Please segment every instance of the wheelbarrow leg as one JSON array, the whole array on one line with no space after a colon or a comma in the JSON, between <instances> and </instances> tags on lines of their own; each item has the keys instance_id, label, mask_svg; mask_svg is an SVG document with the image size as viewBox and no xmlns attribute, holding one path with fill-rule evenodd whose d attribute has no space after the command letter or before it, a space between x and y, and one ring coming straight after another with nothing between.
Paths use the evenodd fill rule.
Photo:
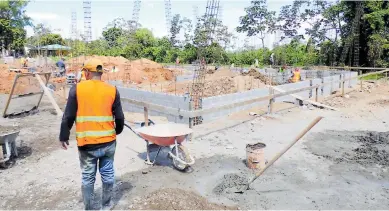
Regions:
<instances>
[{"instance_id":1,"label":"wheelbarrow leg","mask_svg":"<svg viewBox=\"0 0 389 211\"><path fill-rule=\"evenodd\" d=\"M146 154L147 158L145 162L147 165L152 165L154 164L150 161L149 148L149 141L146 140L146 143L147 155Z\"/></svg>"}]
</instances>

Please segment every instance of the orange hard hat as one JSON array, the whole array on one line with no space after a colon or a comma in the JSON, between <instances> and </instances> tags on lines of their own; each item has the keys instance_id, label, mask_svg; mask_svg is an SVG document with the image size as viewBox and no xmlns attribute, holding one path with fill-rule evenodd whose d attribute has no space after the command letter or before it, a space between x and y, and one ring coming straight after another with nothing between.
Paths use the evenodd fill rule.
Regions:
<instances>
[{"instance_id":1,"label":"orange hard hat","mask_svg":"<svg viewBox=\"0 0 389 211\"><path fill-rule=\"evenodd\" d=\"M94 72L103 72L103 63L98 59L93 58L88 60L84 63L82 70L84 70Z\"/></svg>"}]
</instances>

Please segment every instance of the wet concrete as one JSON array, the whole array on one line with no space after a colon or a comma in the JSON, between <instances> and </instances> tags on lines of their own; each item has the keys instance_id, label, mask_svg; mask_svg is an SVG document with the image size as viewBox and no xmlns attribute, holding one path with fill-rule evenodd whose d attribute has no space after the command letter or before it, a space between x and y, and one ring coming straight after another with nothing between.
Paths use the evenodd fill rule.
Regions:
<instances>
[{"instance_id":1,"label":"wet concrete","mask_svg":"<svg viewBox=\"0 0 389 211\"><path fill-rule=\"evenodd\" d=\"M310 142L305 142L309 150L314 154L329 159L338 163L344 162L349 163L357 163L366 166L376 165L389 166L389 132L361 131L326 131L315 135ZM323 148L327 148L329 150L323 150Z\"/></svg>"}]
</instances>

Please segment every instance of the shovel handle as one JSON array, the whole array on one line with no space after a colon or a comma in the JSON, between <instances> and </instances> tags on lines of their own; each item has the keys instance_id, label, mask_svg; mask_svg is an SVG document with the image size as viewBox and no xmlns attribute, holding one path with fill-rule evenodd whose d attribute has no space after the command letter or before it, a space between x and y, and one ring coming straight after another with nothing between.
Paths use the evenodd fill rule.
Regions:
<instances>
[{"instance_id":1,"label":"shovel handle","mask_svg":"<svg viewBox=\"0 0 389 211\"><path fill-rule=\"evenodd\" d=\"M255 174L254 178L251 179L248 184L249 185L261 175L275 162L286 152L296 143L310 130L324 117L317 117L296 137L292 143L291 143L280 152L274 157L272 159L266 166Z\"/></svg>"}]
</instances>

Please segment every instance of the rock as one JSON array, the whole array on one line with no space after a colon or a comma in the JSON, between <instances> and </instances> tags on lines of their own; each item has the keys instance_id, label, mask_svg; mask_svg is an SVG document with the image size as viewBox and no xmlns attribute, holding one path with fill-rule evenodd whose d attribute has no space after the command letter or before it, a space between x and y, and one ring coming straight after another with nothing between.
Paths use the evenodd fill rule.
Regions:
<instances>
[{"instance_id":1,"label":"rock","mask_svg":"<svg viewBox=\"0 0 389 211\"><path fill-rule=\"evenodd\" d=\"M343 96L347 99L351 97L348 95Z\"/></svg>"},{"instance_id":2,"label":"rock","mask_svg":"<svg viewBox=\"0 0 389 211\"><path fill-rule=\"evenodd\" d=\"M149 172L147 170L143 170L142 173L143 174L147 174Z\"/></svg>"}]
</instances>

